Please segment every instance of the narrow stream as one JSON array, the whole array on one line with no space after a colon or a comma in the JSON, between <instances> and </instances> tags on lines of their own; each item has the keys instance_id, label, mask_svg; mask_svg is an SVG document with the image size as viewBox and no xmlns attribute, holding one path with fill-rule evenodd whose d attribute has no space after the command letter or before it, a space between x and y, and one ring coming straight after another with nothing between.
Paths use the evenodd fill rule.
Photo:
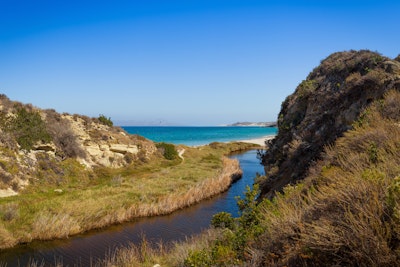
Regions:
<instances>
[{"instance_id":1,"label":"narrow stream","mask_svg":"<svg viewBox=\"0 0 400 267\"><path fill-rule=\"evenodd\" d=\"M182 240L191 235L196 234L209 227L212 216L217 213L223 211L229 212L236 216L238 215L238 209L236 203L235 196L243 196L246 185L251 185L257 173L263 173L263 168L256 157L257 151L253 150L231 156L240 160L240 164L243 171L243 177L231 186L228 191L215 197L201 202L194 206L177 211L169 215L149 218L141 218L131 222L120 225L110 227L97 231L93 231L64 240L60 240L45 242L35 242L25 245L21 245L12 249L2 251L0 255L0 267L5 262L7 267L12 266L26 266L32 259L40 264L42 263L46 266L53 266L57 263L61 263L65 266L90 266L102 259L113 251L118 247L125 246L133 243L138 245L144 235L147 241L156 242L161 241L164 243Z\"/></svg>"}]
</instances>

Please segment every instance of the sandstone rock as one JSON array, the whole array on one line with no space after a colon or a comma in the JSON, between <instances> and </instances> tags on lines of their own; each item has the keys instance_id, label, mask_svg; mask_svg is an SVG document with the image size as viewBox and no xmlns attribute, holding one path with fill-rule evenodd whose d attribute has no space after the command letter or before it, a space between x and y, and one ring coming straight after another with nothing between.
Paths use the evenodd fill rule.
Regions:
<instances>
[{"instance_id":1,"label":"sandstone rock","mask_svg":"<svg viewBox=\"0 0 400 267\"><path fill-rule=\"evenodd\" d=\"M56 145L55 147L54 143L47 143L45 144L37 144L32 148L35 150L37 150L49 152L55 152L56 150Z\"/></svg>"},{"instance_id":2,"label":"sandstone rock","mask_svg":"<svg viewBox=\"0 0 400 267\"><path fill-rule=\"evenodd\" d=\"M98 145L92 145L88 146L85 146L84 148L88 153L90 156L95 157L102 157L103 153L104 155L104 151L102 151Z\"/></svg>"},{"instance_id":3,"label":"sandstone rock","mask_svg":"<svg viewBox=\"0 0 400 267\"><path fill-rule=\"evenodd\" d=\"M133 145L119 144L112 144L110 147L110 151L118 153L124 154L128 153L137 154L139 150L137 146Z\"/></svg>"},{"instance_id":4,"label":"sandstone rock","mask_svg":"<svg viewBox=\"0 0 400 267\"><path fill-rule=\"evenodd\" d=\"M10 188L7 189L0 189L0 198L5 197L13 196L19 194Z\"/></svg>"}]
</instances>

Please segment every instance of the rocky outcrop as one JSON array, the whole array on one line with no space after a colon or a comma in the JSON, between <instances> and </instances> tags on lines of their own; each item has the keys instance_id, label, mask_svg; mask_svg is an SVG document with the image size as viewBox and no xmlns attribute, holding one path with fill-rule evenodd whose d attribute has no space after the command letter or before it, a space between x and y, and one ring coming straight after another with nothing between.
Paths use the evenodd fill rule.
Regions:
<instances>
[{"instance_id":1,"label":"rocky outcrop","mask_svg":"<svg viewBox=\"0 0 400 267\"><path fill-rule=\"evenodd\" d=\"M139 159L144 160L148 159L158 151L154 143L142 137L128 134L122 129L117 127L112 127L98 123L97 121L89 120L85 117L75 115L73 116L64 114L63 118L68 121L71 126L71 130L76 137L77 142L80 148L84 151L84 155L78 158L81 162L81 163L91 167L98 165L109 167L122 167L132 163L132 161L139 160Z\"/></svg>"},{"instance_id":2,"label":"rocky outcrop","mask_svg":"<svg viewBox=\"0 0 400 267\"><path fill-rule=\"evenodd\" d=\"M299 84L294 93L286 98L282 105L278 120L278 136L267 144L266 152L259 153L266 172L266 179L261 181L262 197L272 197L276 191L280 191L285 185L295 182L304 178L310 165L320 158L324 147L331 144L346 131L352 128L366 107L375 100L381 99L388 90L400 90L400 62L383 56L377 53L363 50L334 53L322 61L320 65L311 72L306 79Z\"/></svg>"},{"instance_id":3,"label":"rocky outcrop","mask_svg":"<svg viewBox=\"0 0 400 267\"><path fill-rule=\"evenodd\" d=\"M42 110L31 105L26 105L10 100L4 95L0 95L0 197L12 195L27 186L30 181L35 181L40 171L50 171L51 175L63 175L62 162L68 159L74 159L86 167L87 171L99 166L114 168L122 167L142 161L146 161L158 156L157 149L154 143L140 136L130 135L120 128L103 124L100 120L78 115L60 114L53 110Z\"/></svg>"},{"instance_id":4,"label":"rocky outcrop","mask_svg":"<svg viewBox=\"0 0 400 267\"><path fill-rule=\"evenodd\" d=\"M140 151L139 150L137 145L121 144L114 144L109 147L109 150L113 152L122 154L124 155L128 153L136 154Z\"/></svg>"}]
</instances>

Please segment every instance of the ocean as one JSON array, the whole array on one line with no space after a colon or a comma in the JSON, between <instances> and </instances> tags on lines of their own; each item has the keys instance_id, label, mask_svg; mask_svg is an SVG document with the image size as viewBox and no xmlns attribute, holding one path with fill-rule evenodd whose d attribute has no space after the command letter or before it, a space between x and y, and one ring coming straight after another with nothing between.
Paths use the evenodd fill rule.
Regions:
<instances>
[{"instance_id":1,"label":"ocean","mask_svg":"<svg viewBox=\"0 0 400 267\"><path fill-rule=\"evenodd\" d=\"M145 137L155 142L163 142L175 144L182 144L190 146L195 146L208 144L212 142L226 142L240 140L245 140L259 138L274 135L278 132L276 127L234 127L222 126L200 127L163 126L122 126L122 128L131 134L137 134Z\"/></svg>"}]
</instances>

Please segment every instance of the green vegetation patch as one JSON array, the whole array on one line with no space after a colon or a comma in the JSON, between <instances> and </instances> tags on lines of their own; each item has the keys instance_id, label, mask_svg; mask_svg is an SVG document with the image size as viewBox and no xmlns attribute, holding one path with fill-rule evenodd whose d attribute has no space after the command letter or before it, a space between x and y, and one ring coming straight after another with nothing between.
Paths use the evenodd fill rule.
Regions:
<instances>
[{"instance_id":1,"label":"green vegetation patch","mask_svg":"<svg viewBox=\"0 0 400 267\"><path fill-rule=\"evenodd\" d=\"M162 142L163 143L157 143L156 146L162 154L163 155L165 159L169 160L173 160L177 158L178 158L178 153L176 150L174 145Z\"/></svg>"},{"instance_id":2,"label":"green vegetation patch","mask_svg":"<svg viewBox=\"0 0 400 267\"><path fill-rule=\"evenodd\" d=\"M111 127L113 126L113 123L110 117L107 118L105 115L101 114L100 114L98 118L98 119L100 122L101 123L104 125Z\"/></svg>"},{"instance_id":3,"label":"green vegetation patch","mask_svg":"<svg viewBox=\"0 0 400 267\"><path fill-rule=\"evenodd\" d=\"M15 115L9 118L5 122L5 130L9 132L14 136L15 136L16 140L22 149L31 150L36 143L41 142L46 143L51 141L51 137L47 131L45 123L40 116L39 112L35 111L29 111L23 107L16 107Z\"/></svg>"}]
</instances>

